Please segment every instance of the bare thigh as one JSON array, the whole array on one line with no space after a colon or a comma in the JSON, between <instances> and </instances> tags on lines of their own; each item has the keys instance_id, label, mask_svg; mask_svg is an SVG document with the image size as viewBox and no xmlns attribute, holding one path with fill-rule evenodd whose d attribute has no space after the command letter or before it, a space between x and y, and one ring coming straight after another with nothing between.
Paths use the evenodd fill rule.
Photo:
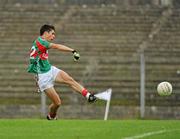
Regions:
<instances>
[{"instance_id":1,"label":"bare thigh","mask_svg":"<svg viewBox=\"0 0 180 139\"><path fill-rule=\"evenodd\" d=\"M68 74L62 70L57 74L57 76L55 80L56 82L63 83L67 83L72 80L74 79Z\"/></svg>"},{"instance_id":2,"label":"bare thigh","mask_svg":"<svg viewBox=\"0 0 180 139\"><path fill-rule=\"evenodd\" d=\"M58 74L55 80L56 82L63 83L68 85L76 91L80 93L82 92L83 88L83 86L82 86L77 82L68 74L62 70L58 73Z\"/></svg>"}]
</instances>

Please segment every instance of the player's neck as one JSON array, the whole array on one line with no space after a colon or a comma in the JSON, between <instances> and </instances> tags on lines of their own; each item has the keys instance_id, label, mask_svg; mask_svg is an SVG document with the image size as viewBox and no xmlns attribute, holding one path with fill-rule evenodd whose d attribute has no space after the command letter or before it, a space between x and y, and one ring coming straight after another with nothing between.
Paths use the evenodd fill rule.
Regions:
<instances>
[{"instance_id":1,"label":"player's neck","mask_svg":"<svg viewBox=\"0 0 180 139\"><path fill-rule=\"evenodd\" d=\"M43 35L39 37L43 38L42 39L46 40L46 37Z\"/></svg>"}]
</instances>

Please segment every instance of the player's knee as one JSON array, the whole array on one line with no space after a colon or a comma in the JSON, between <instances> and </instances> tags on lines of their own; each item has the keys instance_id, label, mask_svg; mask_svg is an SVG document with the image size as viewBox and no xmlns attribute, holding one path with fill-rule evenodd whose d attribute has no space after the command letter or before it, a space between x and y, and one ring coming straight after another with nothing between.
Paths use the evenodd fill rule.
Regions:
<instances>
[{"instance_id":1,"label":"player's knee","mask_svg":"<svg viewBox=\"0 0 180 139\"><path fill-rule=\"evenodd\" d=\"M55 105L57 108L60 107L61 103L61 101L59 101L55 103Z\"/></svg>"}]
</instances>

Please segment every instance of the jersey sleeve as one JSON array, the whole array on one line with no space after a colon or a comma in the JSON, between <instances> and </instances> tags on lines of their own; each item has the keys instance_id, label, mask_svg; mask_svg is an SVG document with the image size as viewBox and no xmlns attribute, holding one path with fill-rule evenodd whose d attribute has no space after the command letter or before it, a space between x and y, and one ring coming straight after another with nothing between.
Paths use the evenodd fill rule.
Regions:
<instances>
[{"instance_id":1,"label":"jersey sleeve","mask_svg":"<svg viewBox=\"0 0 180 139\"><path fill-rule=\"evenodd\" d=\"M49 48L50 46L50 42L47 41L41 38L39 38L39 41L44 47Z\"/></svg>"},{"instance_id":2,"label":"jersey sleeve","mask_svg":"<svg viewBox=\"0 0 180 139\"><path fill-rule=\"evenodd\" d=\"M47 48L49 48L50 44L51 43L45 40L42 42L42 46L43 45Z\"/></svg>"}]
</instances>

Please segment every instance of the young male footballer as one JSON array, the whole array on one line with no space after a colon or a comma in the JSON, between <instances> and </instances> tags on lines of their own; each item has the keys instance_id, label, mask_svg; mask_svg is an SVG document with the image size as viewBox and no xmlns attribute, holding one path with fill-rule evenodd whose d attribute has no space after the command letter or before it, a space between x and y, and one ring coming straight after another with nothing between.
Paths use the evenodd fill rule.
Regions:
<instances>
[{"instance_id":1,"label":"young male footballer","mask_svg":"<svg viewBox=\"0 0 180 139\"><path fill-rule=\"evenodd\" d=\"M69 52L72 53L74 60L78 60L80 57L79 53L74 49L71 48L64 45L52 43L50 42L55 39L55 27L52 25L44 24L40 29L40 36L33 42L30 53L30 62L28 68L28 72L33 73L34 73L37 78L37 83L39 88L42 93L45 93L52 102L49 107L49 112L47 116L48 121L49 120L53 120L57 119L57 111L59 107L61 104L61 100L59 96L54 88L54 82L63 83L67 84L68 85L77 92L78 92L87 98L88 102L92 102L96 101L96 97L93 94L89 93L87 89L86 89L81 85L77 82L69 75L64 71L56 67L51 65L48 60L48 51L49 49L53 49L65 52Z\"/></svg>"}]
</instances>

